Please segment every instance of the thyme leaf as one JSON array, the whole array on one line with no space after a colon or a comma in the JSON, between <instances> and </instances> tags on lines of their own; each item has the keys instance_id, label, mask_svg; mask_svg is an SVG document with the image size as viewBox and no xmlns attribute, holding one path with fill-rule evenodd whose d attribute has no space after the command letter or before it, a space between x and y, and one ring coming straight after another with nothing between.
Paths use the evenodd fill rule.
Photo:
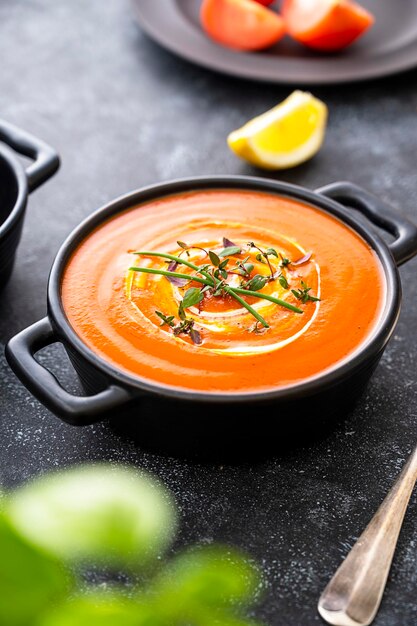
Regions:
<instances>
[{"instance_id":1,"label":"thyme leaf","mask_svg":"<svg viewBox=\"0 0 417 626\"><path fill-rule=\"evenodd\" d=\"M270 280L274 280L274 270L269 260L269 256L274 256L278 258L278 254L276 250L272 248L268 248L265 252L258 246L253 242L248 242L249 249L254 248L259 251L255 258L260 262L268 264L269 269L270 273Z\"/></svg>"},{"instance_id":2,"label":"thyme leaf","mask_svg":"<svg viewBox=\"0 0 417 626\"><path fill-rule=\"evenodd\" d=\"M255 275L255 276L245 283L244 287L247 289L254 291L259 291L264 288L266 284L268 281L268 277L258 274Z\"/></svg>"},{"instance_id":3,"label":"thyme leaf","mask_svg":"<svg viewBox=\"0 0 417 626\"><path fill-rule=\"evenodd\" d=\"M181 322L174 324L175 316L172 315L168 316L161 312L162 311L155 310L156 315L162 320L161 326L167 326L172 329L174 336L178 336L182 334L188 334L194 344L201 345L202 339L200 332L194 328L195 323L194 320L186 318L184 311L180 305L179 314Z\"/></svg>"},{"instance_id":4,"label":"thyme leaf","mask_svg":"<svg viewBox=\"0 0 417 626\"><path fill-rule=\"evenodd\" d=\"M265 253L268 256L273 256L277 258L278 258L278 254L276 250L272 248L268 248Z\"/></svg>"},{"instance_id":5,"label":"thyme leaf","mask_svg":"<svg viewBox=\"0 0 417 626\"><path fill-rule=\"evenodd\" d=\"M209 253L209 257L212 264L213 265L216 267L218 267L219 266L221 262L219 256L214 252L210 250Z\"/></svg>"},{"instance_id":6,"label":"thyme leaf","mask_svg":"<svg viewBox=\"0 0 417 626\"><path fill-rule=\"evenodd\" d=\"M167 316L163 313L157 310L155 312L158 317L162 320L161 326L162 326L166 325L170 327L174 327L175 325L173 320L175 319L173 315L169 316Z\"/></svg>"},{"instance_id":7,"label":"thyme leaf","mask_svg":"<svg viewBox=\"0 0 417 626\"><path fill-rule=\"evenodd\" d=\"M287 280L285 276L282 274L281 274L278 279L279 282L281 286L285 289L289 289L289 285Z\"/></svg>"},{"instance_id":8,"label":"thyme leaf","mask_svg":"<svg viewBox=\"0 0 417 626\"><path fill-rule=\"evenodd\" d=\"M237 246L231 246L224 248L219 254L220 257L230 256L238 254L242 253L241 252L241 247Z\"/></svg>"},{"instance_id":9,"label":"thyme leaf","mask_svg":"<svg viewBox=\"0 0 417 626\"><path fill-rule=\"evenodd\" d=\"M305 304L309 301L320 301L320 298L310 295L310 293L311 287L308 287L306 283L303 281L301 281L301 289L293 289L291 290L294 296L304 304Z\"/></svg>"},{"instance_id":10,"label":"thyme leaf","mask_svg":"<svg viewBox=\"0 0 417 626\"><path fill-rule=\"evenodd\" d=\"M182 305L183 309L186 309L197 304L202 301L204 297L204 293L199 288L191 287L185 293L182 300Z\"/></svg>"}]
</instances>

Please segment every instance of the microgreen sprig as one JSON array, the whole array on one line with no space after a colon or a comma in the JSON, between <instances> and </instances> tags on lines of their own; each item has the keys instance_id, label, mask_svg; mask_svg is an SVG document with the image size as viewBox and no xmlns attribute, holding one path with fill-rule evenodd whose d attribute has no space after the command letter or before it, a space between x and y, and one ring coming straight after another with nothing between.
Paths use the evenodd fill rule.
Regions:
<instances>
[{"instance_id":1,"label":"microgreen sprig","mask_svg":"<svg viewBox=\"0 0 417 626\"><path fill-rule=\"evenodd\" d=\"M191 287L185 292L184 296L179 305L178 311L178 315L180 322L176 324L174 315L167 316L163 312L156 310L155 314L162 320L161 327L166 325L172 329L175 336L178 336L182 334L188 334L193 342L193 343L198 345L202 343L202 339L199 331L195 329L195 321L186 317L186 313L185 310L201 302L204 296L201 290L197 288Z\"/></svg>"},{"instance_id":2,"label":"microgreen sprig","mask_svg":"<svg viewBox=\"0 0 417 626\"><path fill-rule=\"evenodd\" d=\"M267 263L270 271L270 280L274 280L274 274L275 272L269 259L269 255L278 258L278 254L276 250L272 248L269 248L265 251L263 250L253 242L249 242L248 246L250 250L253 248L259 251L255 258L260 262Z\"/></svg>"}]
</instances>

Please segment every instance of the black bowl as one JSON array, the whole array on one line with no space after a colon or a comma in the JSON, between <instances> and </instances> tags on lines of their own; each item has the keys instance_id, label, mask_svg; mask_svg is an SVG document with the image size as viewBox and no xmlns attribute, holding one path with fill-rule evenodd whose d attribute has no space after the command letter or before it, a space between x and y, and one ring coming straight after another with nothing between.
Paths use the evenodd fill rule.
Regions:
<instances>
[{"instance_id":1,"label":"black bowl","mask_svg":"<svg viewBox=\"0 0 417 626\"><path fill-rule=\"evenodd\" d=\"M59 167L59 158L56 152L48 145L22 130L6 122L0 120L0 141L7 145L0 145L0 289L6 284L12 272L16 251L21 235L28 194L53 175ZM7 146L14 149L16 153L34 159L34 163L25 170L13 152Z\"/></svg>"},{"instance_id":2,"label":"black bowl","mask_svg":"<svg viewBox=\"0 0 417 626\"><path fill-rule=\"evenodd\" d=\"M378 362L397 322L401 298L401 288L397 266L417 254L417 228L369 193L349 183L336 183L315 191L271 180L246 177L223 176L189 179L160 184L136 191L112 202L92 215L73 232L60 249L51 271L48 292L48 317L38 322L11 339L5 350L9 364L28 389L55 414L70 424L85 425L106 418L137 431L141 442L172 453L206 452L215 450L228 451L250 447L278 446L277 439L285 440L285 434L295 429L300 435L308 425L316 429L319 423L332 421L346 413L360 395ZM372 248L378 256L385 274L387 289L386 303L377 330L355 355L330 371L310 380L285 389L247 394L204 393L163 387L122 372L99 357L86 346L71 327L64 313L61 298L61 281L65 266L72 252L99 224L118 213L138 204L168 195L185 191L217 188L245 189L263 191L298 199L337 217L356 231ZM62 342L88 396L73 396L62 388L54 376L34 359L34 353L55 342ZM363 215L373 224L394 236L394 242L387 246ZM357 216L352 208L363 214ZM271 437L277 431L280 437Z\"/></svg>"}]
</instances>

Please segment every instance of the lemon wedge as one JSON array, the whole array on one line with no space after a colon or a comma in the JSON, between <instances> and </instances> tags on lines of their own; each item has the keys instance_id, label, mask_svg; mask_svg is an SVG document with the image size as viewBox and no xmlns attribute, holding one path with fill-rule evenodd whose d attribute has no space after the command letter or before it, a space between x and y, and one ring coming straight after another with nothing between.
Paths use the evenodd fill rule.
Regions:
<instances>
[{"instance_id":1,"label":"lemon wedge","mask_svg":"<svg viewBox=\"0 0 417 626\"><path fill-rule=\"evenodd\" d=\"M309 93L296 90L283 102L259 116L252 119L239 129L232 132L227 139L229 147L239 157L259 167L267 169L283 169L296 166L306 161L318 152L324 139L328 113L327 105Z\"/></svg>"}]
</instances>

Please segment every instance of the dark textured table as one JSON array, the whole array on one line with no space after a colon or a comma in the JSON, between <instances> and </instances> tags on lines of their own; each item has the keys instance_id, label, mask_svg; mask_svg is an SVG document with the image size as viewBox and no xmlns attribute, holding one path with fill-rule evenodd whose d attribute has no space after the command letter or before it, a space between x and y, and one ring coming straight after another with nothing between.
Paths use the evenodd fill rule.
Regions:
<instances>
[{"instance_id":1,"label":"dark textured table","mask_svg":"<svg viewBox=\"0 0 417 626\"><path fill-rule=\"evenodd\" d=\"M252 84L216 75L176 59L149 41L134 23L127 0L2 0L0 7L0 116L49 141L62 155L62 168L56 177L31 196L19 257L11 282L0 297L0 343L45 314L46 279L53 258L64 237L88 214L110 199L146 184L183 176L218 173L260 174L237 160L228 150L224 139L229 131L283 99L289 92L287 88ZM266 578L266 596L256 615L272 626L308 626L322 623L316 612L318 595L383 498L417 439L417 259L403 267L404 302L400 323L367 392L354 414L321 439L262 463L242 465L200 465L150 454L115 434L105 425L77 429L63 424L34 400L10 371L0 350L1 482L13 486L40 472L78 462L102 459L132 463L153 470L173 489L182 512L182 541L223 540L242 546L261 562ZM417 219L416 190L417 73L388 80L360 85L313 90L330 105L330 122L324 150L306 166L272 176L314 188L338 179L349 179L378 193L382 198ZM376 626L412 626L417 624L417 501L414 497L408 512ZM45 357L67 386L76 386L75 377L59 349L51 350Z\"/></svg>"}]
</instances>

